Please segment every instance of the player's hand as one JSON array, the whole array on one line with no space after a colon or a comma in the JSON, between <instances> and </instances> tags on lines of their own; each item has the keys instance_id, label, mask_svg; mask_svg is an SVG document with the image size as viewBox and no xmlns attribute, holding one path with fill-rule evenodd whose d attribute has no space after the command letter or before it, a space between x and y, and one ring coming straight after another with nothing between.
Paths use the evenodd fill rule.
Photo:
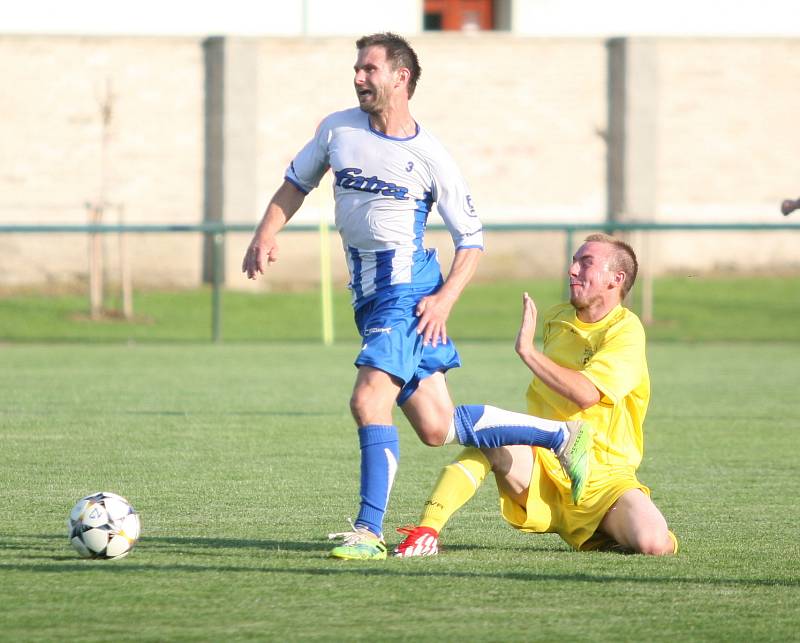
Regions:
<instances>
[{"instance_id":1,"label":"player's hand","mask_svg":"<svg viewBox=\"0 0 800 643\"><path fill-rule=\"evenodd\" d=\"M453 304L438 294L434 294L423 298L417 305L415 313L419 319L416 333L423 335L423 344L435 347L440 343L447 344L447 336L446 323Z\"/></svg>"},{"instance_id":2,"label":"player's hand","mask_svg":"<svg viewBox=\"0 0 800 643\"><path fill-rule=\"evenodd\" d=\"M517 337L515 347L517 353L522 356L534 349L534 339L537 317L537 310L534 302L527 292L524 292L522 299L522 317L519 331Z\"/></svg>"},{"instance_id":3,"label":"player's hand","mask_svg":"<svg viewBox=\"0 0 800 643\"><path fill-rule=\"evenodd\" d=\"M263 274L265 267L277 261L278 251L278 246L274 238L264 240L254 237L249 246L244 256L242 264L242 272L247 274L248 279L255 279L258 274Z\"/></svg>"}]
</instances>

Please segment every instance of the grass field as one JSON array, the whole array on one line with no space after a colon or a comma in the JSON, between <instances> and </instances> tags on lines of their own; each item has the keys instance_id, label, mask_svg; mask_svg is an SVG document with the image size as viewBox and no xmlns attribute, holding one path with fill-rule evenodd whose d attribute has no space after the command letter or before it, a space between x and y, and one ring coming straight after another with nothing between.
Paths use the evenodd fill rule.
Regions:
<instances>
[{"instance_id":1,"label":"grass field","mask_svg":"<svg viewBox=\"0 0 800 643\"><path fill-rule=\"evenodd\" d=\"M650 340L679 341L727 340L748 341L800 341L800 325L796 321L800 299L800 276L721 278L672 277L655 280L654 323L648 330ZM136 292L134 299L135 320L128 322L112 315L104 321L93 322L88 319L88 298L81 294L47 297L32 295L0 296L0 341L89 342L201 342L211 338L211 296L208 290L172 292ZM222 328L225 342L312 341L321 337L320 297L317 292L280 292L257 294L229 291L222 295ZM517 334L520 294L527 289L541 310L562 300L563 280L473 283L461 298L448 324L451 334L459 340L507 340ZM334 292L334 324L337 341L357 342L348 293L343 287ZM121 307L111 296L105 304L110 310ZM633 305L635 309L639 293L636 289Z\"/></svg>"},{"instance_id":2,"label":"grass field","mask_svg":"<svg viewBox=\"0 0 800 643\"><path fill-rule=\"evenodd\" d=\"M681 540L681 554L671 558L572 553L555 535L521 535L500 520L492 481L453 519L443 535L444 554L436 558L345 563L326 560L328 531L341 531L357 510L358 449L347 407L356 344L345 340L328 349L296 337L258 344L241 337L223 345L149 337L129 344L101 334L91 344L69 334L86 322L63 320L49 311L36 342L0 344L0 640L162 641L167 640L645 640L796 641L800 594L796 455L800 446L800 410L796 396L800 350L797 333L797 301L765 294L765 288L737 288L737 306L707 307L722 340L684 341L705 324L685 321L680 307L661 307L665 318L677 320L648 349L654 394L646 425L646 453L640 474ZM466 299L460 325L474 338L459 343L465 365L449 378L458 403L486 401L521 410L528 375L513 353L512 341L478 341L492 324ZM143 537L128 559L110 562L78 560L67 542L64 519L76 499L99 488L124 494L142 515ZM401 462L386 528L413 522L440 468L456 451L422 447L398 413L401 430ZM504 298L513 296L512 311L496 314L495 325L516 328L518 283L486 290L483 308L505 311ZM3 314L5 339L25 334ZM176 311L163 304L178 331L186 303ZM293 310L271 309L285 326ZM192 319L185 320L183 336L194 340ZM794 306L790 320L779 319L774 326L775 316ZM390 545L400 539L387 531Z\"/></svg>"}]
</instances>

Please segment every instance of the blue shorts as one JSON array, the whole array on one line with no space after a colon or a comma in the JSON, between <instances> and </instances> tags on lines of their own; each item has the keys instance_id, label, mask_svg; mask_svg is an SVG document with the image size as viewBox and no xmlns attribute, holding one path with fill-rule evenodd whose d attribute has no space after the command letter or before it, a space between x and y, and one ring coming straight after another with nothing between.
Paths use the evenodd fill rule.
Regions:
<instances>
[{"instance_id":1,"label":"blue shorts","mask_svg":"<svg viewBox=\"0 0 800 643\"><path fill-rule=\"evenodd\" d=\"M423 346L423 337L416 332L418 320L414 313L417 303L429 293L417 293L408 290L399 292L395 291L373 298L355 311L355 322L363 340L361 350L355 361L355 366L370 366L383 371L401 380L403 385L396 402L401 406L416 390L421 380L437 372L445 372L451 368L459 367L461 363L456 347L449 337L446 344Z\"/></svg>"}]
</instances>

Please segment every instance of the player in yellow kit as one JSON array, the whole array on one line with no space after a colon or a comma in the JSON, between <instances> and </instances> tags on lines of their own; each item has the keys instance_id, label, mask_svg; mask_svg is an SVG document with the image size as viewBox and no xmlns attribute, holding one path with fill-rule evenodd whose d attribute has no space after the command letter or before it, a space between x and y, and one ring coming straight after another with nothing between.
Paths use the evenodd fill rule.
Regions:
<instances>
[{"instance_id":1,"label":"player in yellow kit","mask_svg":"<svg viewBox=\"0 0 800 643\"><path fill-rule=\"evenodd\" d=\"M397 556L416 556L437 554L439 533L454 512L470 499L490 471L495 473L503 518L519 530L541 533L556 532L575 549L585 550L597 549L661 555L677 552L677 540L650 496L650 491L635 476L643 454L642 427L650 396L650 383L645 353L645 332L637 316L621 304L635 281L638 266L634 252L627 244L604 234L590 235L575 254L569 271L570 301L548 310L543 321L543 350L539 353L533 342L537 310L527 292L523 297L523 315L515 350L535 375L527 393L527 413L555 420L584 420L594 427L594 445L590 453L589 477L579 503L572 504L569 481L551 452L536 447L516 446L463 450L455 462L445 467L426 505L419 526L398 530L407 536L394 550Z\"/></svg>"}]
</instances>

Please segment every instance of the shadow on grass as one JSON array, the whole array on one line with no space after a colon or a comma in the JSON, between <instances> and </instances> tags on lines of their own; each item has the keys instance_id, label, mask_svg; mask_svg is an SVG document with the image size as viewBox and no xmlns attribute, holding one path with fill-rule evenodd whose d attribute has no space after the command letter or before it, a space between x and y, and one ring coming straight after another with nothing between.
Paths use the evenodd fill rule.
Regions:
<instances>
[{"instance_id":1,"label":"shadow on grass","mask_svg":"<svg viewBox=\"0 0 800 643\"><path fill-rule=\"evenodd\" d=\"M31 535L33 536L0 537L0 549L26 550L27 554L18 556L17 560L34 560L40 562L0 562L0 569L44 573L80 572L125 574L146 572L167 573L256 573L329 576L338 574L394 578L426 578L437 576L452 578L509 580L526 582L541 581L575 582L596 584L615 583L653 585L679 583L701 587L800 587L800 579L722 578L705 578L673 575L661 576L629 574L549 573L518 571L504 571L490 572L433 568L408 568L413 562L394 557L385 562L368 561L337 561L326 559L327 545L319 542L187 537L159 537L147 538L144 543L148 550L161 547L166 551L173 551L182 545L200 549L210 548L255 549L263 551L266 557L259 562L269 563L269 551L318 552L320 559L317 567L308 567L309 562L318 563L307 557L298 560L296 567L252 564L234 565L218 565L139 563L131 558L115 562L87 560L65 555L32 555L32 550L47 548L48 552L64 545L64 537L53 535ZM473 545L453 545L445 551L471 551L482 550L519 552L520 547ZM547 548L548 554L559 553L578 558L582 556L619 556L613 553L601 553L581 554L569 551L556 551ZM184 553L207 556L207 551L189 551ZM42 545L31 547L31 540L41 541ZM642 557L643 561L653 559Z\"/></svg>"},{"instance_id":2,"label":"shadow on grass","mask_svg":"<svg viewBox=\"0 0 800 643\"><path fill-rule=\"evenodd\" d=\"M177 334L173 336L151 337L142 336L116 337L43 335L34 337L0 336L0 345L7 346L63 345L68 346L80 345L107 346L160 346L164 345L187 346L215 346L214 338L187 337ZM222 343L230 345L262 345L267 346L284 344L291 345L309 345L318 346L322 345L322 338L309 335L305 337L283 337L279 336L265 337L254 336L250 337L243 337L223 338ZM356 334L352 339L343 337L335 342L335 346L346 347L355 344L359 339Z\"/></svg>"},{"instance_id":3,"label":"shadow on grass","mask_svg":"<svg viewBox=\"0 0 800 643\"><path fill-rule=\"evenodd\" d=\"M689 420L693 422L700 422L705 420L725 422L726 421L737 422L749 420L755 421L774 420L774 416L765 414L732 414L709 413L708 414L688 412L684 413L670 411L669 413L656 411L648 414L648 420L652 421L655 420L663 421L672 420Z\"/></svg>"},{"instance_id":4,"label":"shadow on grass","mask_svg":"<svg viewBox=\"0 0 800 643\"><path fill-rule=\"evenodd\" d=\"M267 552L284 552L288 551L307 552L319 552L322 556L326 555L331 542L322 540L312 541L219 538L207 537L173 537L145 536L139 542L136 548L146 548L149 552L162 553L186 552L204 556L214 555L207 550L222 549L238 550L247 549L255 549ZM41 534L21 536L0 536L0 550L14 550L28 552L18 557L33 560L75 560L73 555L52 555L52 551L69 546L65 535L50 535ZM446 548L447 551L505 550L518 551L519 547L490 546L482 545L451 545ZM535 551L538 549L526 547L526 551Z\"/></svg>"},{"instance_id":5,"label":"shadow on grass","mask_svg":"<svg viewBox=\"0 0 800 643\"><path fill-rule=\"evenodd\" d=\"M154 410L130 411L120 411L121 415L148 416L179 416L177 417L189 416L202 417L200 416L228 417L239 416L243 417L290 416L313 417L338 417L341 413L315 412L308 412L289 410L261 411L230 411L226 412L220 411L188 411L166 410Z\"/></svg>"}]
</instances>

